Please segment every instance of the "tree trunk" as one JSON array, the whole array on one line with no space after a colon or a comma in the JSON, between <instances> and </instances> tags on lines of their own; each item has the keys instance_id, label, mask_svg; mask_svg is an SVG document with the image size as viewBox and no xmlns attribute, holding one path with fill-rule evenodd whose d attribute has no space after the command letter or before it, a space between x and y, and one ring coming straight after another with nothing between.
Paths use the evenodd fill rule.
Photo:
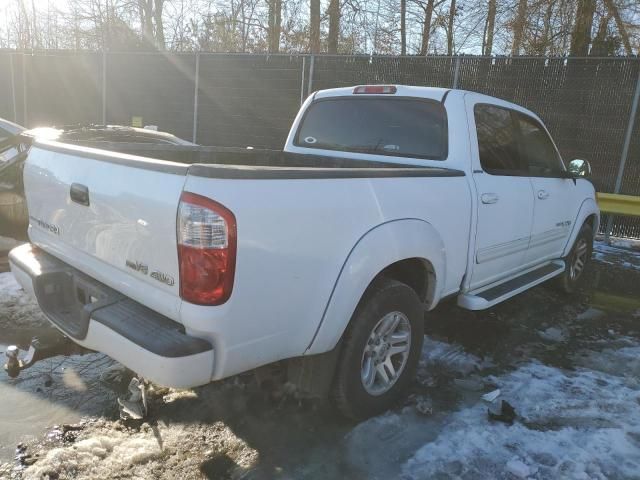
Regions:
<instances>
[{"instance_id":1,"label":"tree trunk","mask_svg":"<svg viewBox=\"0 0 640 480\"><path fill-rule=\"evenodd\" d=\"M615 0L604 0L608 11L614 18L618 30L622 39L623 44L627 55L633 55L632 47L631 46L628 33L624 24L620 16L619 11L614 1Z\"/></svg>"},{"instance_id":2,"label":"tree trunk","mask_svg":"<svg viewBox=\"0 0 640 480\"><path fill-rule=\"evenodd\" d=\"M516 17L513 28L514 34L513 42L512 47L512 55L519 55L522 45L526 20L527 0L519 0Z\"/></svg>"},{"instance_id":3,"label":"tree trunk","mask_svg":"<svg viewBox=\"0 0 640 480\"><path fill-rule=\"evenodd\" d=\"M338 41L340 29L340 0L330 0L329 7L329 25L328 48L328 54L336 54L338 51Z\"/></svg>"},{"instance_id":4,"label":"tree trunk","mask_svg":"<svg viewBox=\"0 0 640 480\"><path fill-rule=\"evenodd\" d=\"M400 4L401 26L401 55L406 55L406 37L407 39L406 30L406 0L400 0Z\"/></svg>"},{"instance_id":5,"label":"tree trunk","mask_svg":"<svg viewBox=\"0 0 640 480\"><path fill-rule=\"evenodd\" d=\"M431 26L434 7L434 0L428 0L425 13L425 17L423 23L422 42L421 44L420 55L427 55L430 37Z\"/></svg>"},{"instance_id":6,"label":"tree trunk","mask_svg":"<svg viewBox=\"0 0 640 480\"><path fill-rule=\"evenodd\" d=\"M165 40L163 20L162 16L163 12L163 8L164 0L155 0L154 18L155 24L155 37L156 45L159 50L165 50Z\"/></svg>"},{"instance_id":7,"label":"tree trunk","mask_svg":"<svg viewBox=\"0 0 640 480\"><path fill-rule=\"evenodd\" d=\"M153 30L153 0L139 0L139 6L141 21L143 37L148 43L152 44L154 39Z\"/></svg>"},{"instance_id":8,"label":"tree trunk","mask_svg":"<svg viewBox=\"0 0 640 480\"><path fill-rule=\"evenodd\" d=\"M489 0L487 17L486 32L486 41L485 45L484 54L489 56L492 55L493 42L494 36L495 27L496 9L496 0Z\"/></svg>"},{"instance_id":9,"label":"tree trunk","mask_svg":"<svg viewBox=\"0 0 640 480\"><path fill-rule=\"evenodd\" d=\"M591 32L593 24L593 19L595 11L595 0L578 0L574 28L572 34L570 50L570 55L575 56L587 56L589 52L589 46L591 42Z\"/></svg>"},{"instance_id":10,"label":"tree trunk","mask_svg":"<svg viewBox=\"0 0 640 480\"><path fill-rule=\"evenodd\" d=\"M447 40L447 55L453 55L453 39L454 35L453 30L456 8L456 0L451 0L450 5L449 17L448 21Z\"/></svg>"},{"instance_id":11,"label":"tree trunk","mask_svg":"<svg viewBox=\"0 0 640 480\"><path fill-rule=\"evenodd\" d=\"M314 54L320 53L320 0L310 0L310 52Z\"/></svg>"},{"instance_id":12,"label":"tree trunk","mask_svg":"<svg viewBox=\"0 0 640 480\"><path fill-rule=\"evenodd\" d=\"M268 49L270 53L278 53L279 51L281 27L281 20L282 0L269 0L269 20L268 43Z\"/></svg>"},{"instance_id":13,"label":"tree trunk","mask_svg":"<svg viewBox=\"0 0 640 480\"><path fill-rule=\"evenodd\" d=\"M610 19L610 14L608 14L602 17L601 17L596 35L593 39L591 49L589 53L592 56L606 56L610 55L607 42L608 30L608 26Z\"/></svg>"},{"instance_id":14,"label":"tree trunk","mask_svg":"<svg viewBox=\"0 0 640 480\"><path fill-rule=\"evenodd\" d=\"M544 19L543 28L541 47L539 54L545 55L550 46L551 40L550 36L551 26L551 21L553 10L553 2L549 2L547 5Z\"/></svg>"}]
</instances>

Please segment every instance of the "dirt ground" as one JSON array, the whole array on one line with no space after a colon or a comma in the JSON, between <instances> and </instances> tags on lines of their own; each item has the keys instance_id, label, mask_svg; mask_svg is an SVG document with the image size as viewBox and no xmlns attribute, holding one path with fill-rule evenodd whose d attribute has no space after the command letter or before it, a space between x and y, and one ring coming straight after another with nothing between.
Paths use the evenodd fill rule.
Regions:
<instances>
[{"instance_id":1,"label":"dirt ground","mask_svg":"<svg viewBox=\"0 0 640 480\"><path fill-rule=\"evenodd\" d=\"M126 382L118 365L100 354L51 359L33 367L14 381L0 373L0 399L5 405L0 417L0 478L125 478L306 479L547 478L640 478L640 252L598 244L584 290L570 298L542 285L486 312L468 312L447 304L426 316L427 334L418 375L408 398L391 411L359 424L343 420L325 403L304 401L260 389L249 375L189 391L151 390L149 419L139 426L120 422L114 398ZM15 342L24 344L34 334L47 335L39 312L5 273L0 276L0 346ZM506 413L505 400L516 411L512 423L488 419L488 411ZM500 394L493 403L482 399L482 395L500 389Z\"/></svg>"}]
</instances>

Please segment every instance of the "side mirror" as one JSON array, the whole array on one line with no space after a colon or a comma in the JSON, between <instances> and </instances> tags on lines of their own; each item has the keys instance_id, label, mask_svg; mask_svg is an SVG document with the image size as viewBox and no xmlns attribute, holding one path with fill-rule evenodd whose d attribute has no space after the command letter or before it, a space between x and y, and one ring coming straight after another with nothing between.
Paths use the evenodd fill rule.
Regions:
<instances>
[{"instance_id":1,"label":"side mirror","mask_svg":"<svg viewBox=\"0 0 640 480\"><path fill-rule=\"evenodd\" d=\"M579 159L574 159L569 163L568 168L568 172L572 178L578 178L580 177L587 178L591 176L591 167L589 162L585 160Z\"/></svg>"}]
</instances>

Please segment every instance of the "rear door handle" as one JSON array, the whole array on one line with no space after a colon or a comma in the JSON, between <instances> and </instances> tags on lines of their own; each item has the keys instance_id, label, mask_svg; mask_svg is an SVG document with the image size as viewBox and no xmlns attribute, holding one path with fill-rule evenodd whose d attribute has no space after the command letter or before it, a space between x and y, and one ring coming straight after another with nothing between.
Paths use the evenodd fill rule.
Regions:
<instances>
[{"instance_id":1,"label":"rear door handle","mask_svg":"<svg viewBox=\"0 0 640 480\"><path fill-rule=\"evenodd\" d=\"M81 205L88 206L90 205L89 194L89 190L87 186L77 183L73 183L70 188L70 197L72 201Z\"/></svg>"},{"instance_id":2,"label":"rear door handle","mask_svg":"<svg viewBox=\"0 0 640 480\"><path fill-rule=\"evenodd\" d=\"M492 193L485 193L481 195L481 200L483 204L494 204L498 202L499 198L498 194Z\"/></svg>"},{"instance_id":3,"label":"rear door handle","mask_svg":"<svg viewBox=\"0 0 640 480\"><path fill-rule=\"evenodd\" d=\"M547 191L543 190L539 190L537 193L537 197L542 200L546 199L549 197L549 193Z\"/></svg>"}]
</instances>

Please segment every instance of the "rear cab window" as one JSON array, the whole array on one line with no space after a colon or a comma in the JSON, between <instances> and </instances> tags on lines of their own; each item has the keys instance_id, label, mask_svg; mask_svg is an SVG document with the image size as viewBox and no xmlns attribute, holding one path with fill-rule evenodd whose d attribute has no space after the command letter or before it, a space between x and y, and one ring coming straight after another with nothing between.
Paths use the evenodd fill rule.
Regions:
<instances>
[{"instance_id":1,"label":"rear cab window","mask_svg":"<svg viewBox=\"0 0 640 480\"><path fill-rule=\"evenodd\" d=\"M305 148L435 160L446 160L448 148L447 120L446 111L441 102L429 99L401 97L390 98L370 97L366 98L345 96L319 100L311 104L305 113L294 139L294 145Z\"/></svg>"}]
</instances>

